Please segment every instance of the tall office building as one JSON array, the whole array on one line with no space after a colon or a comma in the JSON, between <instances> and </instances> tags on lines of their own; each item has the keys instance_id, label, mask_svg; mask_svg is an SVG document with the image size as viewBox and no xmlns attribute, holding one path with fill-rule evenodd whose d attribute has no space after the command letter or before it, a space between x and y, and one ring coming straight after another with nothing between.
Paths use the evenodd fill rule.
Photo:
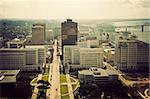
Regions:
<instances>
[{"instance_id":1,"label":"tall office building","mask_svg":"<svg viewBox=\"0 0 150 99\"><path fill-rule=\"evenodd\" d=\"M120 70L129 71L140 70L144 70L148 69L149 65L149 49L150 45L141 41L130 39L122 39L121 41L120 39L116 47L115 54L115 63L118 67Z\"/></svg>"},{"instance_id":2,"label":"tall office building","mask_svg":"<svg viewBox=\"0 0 150 99\"><path fill-rule=\"evenodd\" d=\"M68 20L62 23L61 24L61 31L62 45L62 56L63 56L64 45L77 45L78 31L78 24L74 22L70 19L66 19ZM61 57L62 58L63 60L63 57Z\"/></svg>"},{"instance_id":3,"label":"tall office building","mask_svg":"<svg viewBox=\"0 0 150 99\"><path fill-rule=\"evenodd\" d=\"M77 43L77 38L78 34L77 36L78 32L78 27L77 23L74 22L70 19L66 19L68 20L64 22L62 23L61 24L62 41L62 45L76 45Z\"/></svg>"},{"instance_id":4,"label":"tall office building","mask_svg":"<svg viewBox=\"0 0 150 99\"><path fill-rule=\"evenodd\" d=\"M46 40L46 25L44 24L33 24L32 29L32 39L31 44L44 44Z\"/></svg>"}]
</instances>

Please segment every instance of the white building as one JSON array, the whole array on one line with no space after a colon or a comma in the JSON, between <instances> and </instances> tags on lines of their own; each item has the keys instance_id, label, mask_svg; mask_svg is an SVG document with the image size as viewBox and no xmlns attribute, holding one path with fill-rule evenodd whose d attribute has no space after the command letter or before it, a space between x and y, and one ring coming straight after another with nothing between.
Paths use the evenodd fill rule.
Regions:
<instances>
[{"instance_id":1,"label":"white building","mask_svg":"<svg viewBox=\"0 0 150 99\"><path fill-rule=\"evenodd\" d=\"M103 57L103 50L100 48L80 48L80 65L83 66L98 67L102 67Z\"/></svg>"},{"instance_id":2,"label":"white building","mask_svg":"<svg viewBox=\"0 0 150 99\"><path fill-rule=\"evenodd\" d=\"M46 63L46 47L43 45L44 46L40 45L29 45L31 46L26 46L27 49L37 49L38 51L38 64L41 64Z\"/></svg>"},{"instance_id":3,"label":"white building","mask_svg":"<svg viewBox=\"0 0 150 99\"><path fill-rule=\"evenodd\" d=\"M69 72L71 70L72 71L84 68L97 67L102 67L103 65L102 66L103 58L103 50L100 48L81 48L78 46L71 46L67 45L69 46L64 46L64 51L63 60L64 58L63 65L68 69L67 72Z\"/></svg>"},{"instance_id":4,"label":"white building","mask_svg":"<svg viewBox=\"0 0 150 99\"><path fill-rule=\"evenodd\" d=\"M121 41L120 39L116 47L115 54L115 63L119 68L121 70L128 70L126 71L133 70L143 70L148 69L149 65L149 44L145 43L141 41L129 39L122 39Z\"/></svg>"},{"instance_id":5,"label":"white building","mask_svg":"<svg viewBox=\"0 0 150 99\"><path fill-rule=\"evenodd\" d=\"M100 68L89 68L91 69L87 70L78 71L78 75L80 82L82 82L83 84L83 82L87 83L91 82L95 82L99 83L104 84L115 82L118 80L118 72L114 70L108 69L105 70Z\"/></svg>"},{"instance_id":6,"label":"white building","mask_svg":"<svg viewBox=\"0 0 150 99\"><path fill-rule=\"evenodd\" d=\"M73 64L79 64L80 63L80 59L79 56L80 58L79 51L79 47L75 45L69 45L67 46L68 45L64 46L64 57L63 55L64 59L63 57L64 61L64 65L68 64L66 63Z\"/></svg>"},{"instance_id":7,"label":"white building","mask_svg":"<svg viewBox=\"0 0 150 99\"><path fill-rule=\"evenodd\" d=\"M77 42L79 47L84 48L88 48L99 47L100 45L100 41L96 39L94 40L86 40Z\"/></svg>"},{"instance_id":8,"label":"white building","mask_svg":"<svg viewBox=\"0 0 150 99\"><path fill-rule=\"evenodd\" d=\"M33 71L31 70L36 71L36 70L39 71L42 69L42 64L45 63L46 63L46 49L41 47L40 48L34 47L30 47L29 49L29 45L27 48L1 48L0 51L0 69L20 69L24 71Z\"/></svg>"}]
</instances>

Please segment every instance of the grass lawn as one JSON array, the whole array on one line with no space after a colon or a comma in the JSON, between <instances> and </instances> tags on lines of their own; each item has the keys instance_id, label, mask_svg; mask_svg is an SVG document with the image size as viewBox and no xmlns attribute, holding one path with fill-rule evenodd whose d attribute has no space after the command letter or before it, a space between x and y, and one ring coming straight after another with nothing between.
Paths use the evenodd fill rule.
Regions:
<instances>
[{"instance_id":1,"label":"grass lawn","mask_svg":"<svg viewBox=\"0 0 150 99\"><path fill-rule=\"evenodd\" d=\"M61 99L70 99L69 96L70 95L65 95L67 96L62 96Z\"/></svg>"},{"instance_id":2,"label":"grass lawn","mask_svg":"<svg viewBox=\"0 0 150 99\"><path fill-rule=\"evenodd\" d=\"M72 89L74 90L75 89L77 85L76 84L72 84Z\"/></svg>"},{"instance_id":3,"label":"grass lawn","mask_svg":"<svg viewBox=\"0 0 150 99\"><path fill-rule=\"evenodd\" d=\"M34 79L32 83L37 83L37 79Z\"/></svg>"},{"instance_id":4,"label":"grass lawn","mask_svg":"<svg viewBox=\"0 0 150 99\"><path fill-rule=\"evenodd\" d=\"M65 94L68 93L68 89L67 85L61 85L61 94Z\"/></svg>"},{"instance_id":5,"label":"grass lawn","mask_svg":"<svg viewBox=\"0 0 150 99\"><path fill-rule=\"evenodd\" d=\"M48 81L48 75L44 75L42 78L42 80L47 81Z\"/></svg>"},{"instance_id":6,"label":"grass lawn","mask_svg":"<svg viewBox=\"0 0 150 99\"><path fill-rule=\"evenodd\" d=\"M75 80L74 79L70 77L71 82L75 82Z\"/></svg>"},{"instance_id":7,"label":"grass lawn","mask_svg":"<svg viewBox=\"0 0 150 99\"><path fill-rule=\"evenodd\" d=\"M65 75L61 74L60 77L60 82L62 83L67 82L66 77Z\"/></svg>"},{"instance_id":8,"label":"grass lawn","mask_svg":"<svg viewBox=\"0 0 150 99\"><path fill-rule=\"evenodd\" d=\"M45 68L45 72L44 75L48 74L49 72L49 68Z\"/></svg>"}]
</instances>

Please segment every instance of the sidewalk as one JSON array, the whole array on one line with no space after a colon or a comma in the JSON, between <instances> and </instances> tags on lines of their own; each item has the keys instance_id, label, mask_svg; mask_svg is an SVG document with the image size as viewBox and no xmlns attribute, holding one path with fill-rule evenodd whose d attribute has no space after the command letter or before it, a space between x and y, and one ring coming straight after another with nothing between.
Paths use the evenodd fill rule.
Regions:
<instances>
[{"instance_id":1,"label":"sidewalk","mask_svg":"<svg viewBox=\"0 0 150 99\"><path fill-rule=\"evenodd\" d=\"M74 96L72 86L70 78L70 75L68 74L67 73L66 78L68 85L68 91L70 99L74 99Z\"/></svg>"}]
</instances>

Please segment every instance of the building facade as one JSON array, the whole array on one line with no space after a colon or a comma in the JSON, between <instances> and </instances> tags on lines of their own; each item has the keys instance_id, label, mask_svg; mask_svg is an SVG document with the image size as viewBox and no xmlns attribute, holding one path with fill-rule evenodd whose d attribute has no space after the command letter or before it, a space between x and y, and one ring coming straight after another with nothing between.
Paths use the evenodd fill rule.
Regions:
<instances>
[{"instance_id":1,"label":"building facade","mask_svg":"<svg viewBox=\"0 0 150 99\"><path fill-rule=\"evenodd\" d=\"M25 48L1 48L0 51L0 69L9 69L7 70L15 69L19 69L23 71L41 71L42 69L42 64L46 63L46 49L44 48L38 48L29 47Z\"/></svg>"},{"instance_id":2,"label":"building facade","mask_svg":"<svg viewBox=\"0 0 150 99\"><path fill-rule=\"evenodd\" d=\"M30 43L31 44L44 44L46 40L46 25L44 24L33 24L32 29L32 39Z\"/></svg>"},{"instance_id":3,"label":"building facade","mask_svg":"<svg viewBox=\"0 0 150 99\"><path fill-rule=\"evenodd\" d=\"M64 50L63 54L64 53L63 57L64 61L64 64L63 64L65 68L67 73L72 72L76 71L74 72L78 73L76 72L80 69L84 69L92 67L103 67L102 62L103 64L103 50L100 48L81 48L78 46L74 45L70 46L71 45L66 45L65 47L64 45Z\"/></svg>"},{"instance_id":4,"label":"building facade","mask_svg":"<svg viewBox=\"0 0 150 99\"><path fill-rule=\"evenodd\" d=\"M100 48L81 48L80 51L80 65L83 66L98 67L102 67L103 55L103 50Z\"/></svg>"},{"instance_id":5,"label":"building facade","mask_svg":"<svg viewBox=\"0 0 150 99\"><path fill-rule=\"evenodd\" d=\"M128 71L133 70L144 70L148 69L149 65L149 44L145 43L141 41L129 39L122 39L121 41L120 39L116 47L115 54L115 63L121 71L122 70Z\"/></svg>"},{"instance_id":6,"label":"building facade","mask_svg":"<svg viewBox=\"0 0 150 99\"><path fill-rule=\"evenodd\" d=\"M76 45L77 44L78 30L78 24L74 22L70 19L66 19L68 20L66 21L62 23L61 24L62 41L62 45Z\"/></svg>"}]
</instances>

